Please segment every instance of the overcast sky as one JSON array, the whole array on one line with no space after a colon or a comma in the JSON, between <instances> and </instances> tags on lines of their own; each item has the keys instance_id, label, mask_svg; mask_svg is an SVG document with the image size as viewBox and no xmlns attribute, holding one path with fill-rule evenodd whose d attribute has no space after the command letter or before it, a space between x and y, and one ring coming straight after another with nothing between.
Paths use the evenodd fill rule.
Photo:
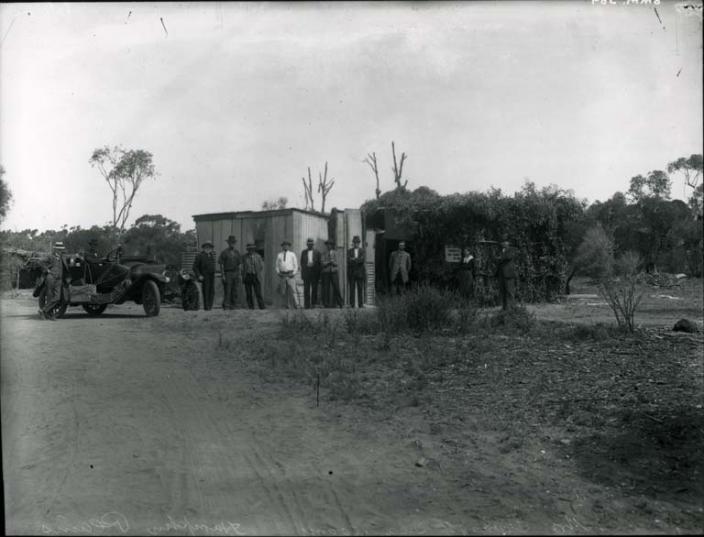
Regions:
<instances>
[{"instance_id":1,"label":"overcast sky","mask_svg":"<svg viewBox=\"0 0 704 537\"><path fill-rule=\"evenodd\" d=\"M111 195L105 180L87 163L94 148L109 144L153 152L158 179L144 183L132 210L129 224L143 214L159 213L191 229L193 214L259 209L264 200L286 195L290 206L304 207L301 179L310 165L315 177L327 159L335 183L327 207L356 207L374 195L375 181L363 158L373 150L379 159L382 191L393 187L390 140L409 156L403 169L410 188L426 185L444 194L497 187L512 194L528 179L542 186L557 184L590 201L609 198L616 190L626 191L631 176L666 167L669 161L702 151L702 33L701 0L696 11L666 1L654 6L592 4L588 2L301 4L164 3L156 4L5 4L0 6L0 160L15 201L2 227L17 230L102 225L111 219ZM681 183L674 184L673 195L683 196Z\"/></svg>"}]
</instances>

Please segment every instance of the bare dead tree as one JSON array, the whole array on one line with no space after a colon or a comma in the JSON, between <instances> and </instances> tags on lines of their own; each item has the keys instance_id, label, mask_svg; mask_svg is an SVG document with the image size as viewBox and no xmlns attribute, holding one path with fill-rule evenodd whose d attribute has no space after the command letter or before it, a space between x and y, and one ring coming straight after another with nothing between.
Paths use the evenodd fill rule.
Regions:
<instances>
[{"instance_id":1,"label":"bare dead tree","mask_svg":"<svg viewBox=\"0 0 704 537\"><path fill-rule=\"evenodd\" d=\"M332 178L329 181L327 177L328 169L328 164L326 160L324 170L324 174L319 173L318 191L321 195L322 201L321 212L324 213L325 209L326 198L333 187L335 182Z\"/></svg>"},{"instance_id":2,"label":"bare dead tree","mask_svg":"<svg viewBox=\"0 0 704 537\"><path fill-rule=\"evenodd\" d=\"M304 188L305 201L306 205L306 210L310 208L311 212L315 210L314 206L314 202L312 184L312 180L310 167L308 167L308 179L307 183L305 177L302 177L302 181Z\"/></svg>"},{"instance_id":3,"label":"bare dead tree","mask_svg":"<svg viewBox=\"0 0 704 537\"><path fill-rule=\"evenodd\" d=\"M375 152L371 152L373 153L367 155L363 162L368 164L372 170L375 176L376 180L376 188L375 193L378 200L381 194L379 178L377 160Z\"/></svg>"},{"instance_id":4,"label":"bare dead tree","mask_svg":"<svg viewBox=\"0 0 704 537\"><path fill-rule=\"evenodd\" d=\"M397 166L394 142L392 141L391 145L392 145L393 166L392 170L394 174L394 180L396 184L396 189L405 189L407 185L407 180L402 184L401 182L402 178L403 166L404 162L407 157L402 151L400 161Z\"/></svg>"}]
</instances>

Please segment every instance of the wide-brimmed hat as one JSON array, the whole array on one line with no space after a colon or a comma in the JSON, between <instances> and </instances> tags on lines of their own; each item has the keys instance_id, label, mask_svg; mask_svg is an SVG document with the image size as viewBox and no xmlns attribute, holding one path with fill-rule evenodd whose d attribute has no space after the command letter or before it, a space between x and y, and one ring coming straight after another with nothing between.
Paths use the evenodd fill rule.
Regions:
<instances>
[{"instance_id":1,"label":"wide-brimmed hat","mask_svg":"<svg viewBox=\"0 0 704 537\"><path fill-rule=\"evenodd\" d=\"M203 248L207 247L211 247L212 248L214 246L212 242L208 241L206 241L201 244L202 249Z\"/></svg>"},{"instance_id":2,"label":"wide-brimmed hat","mask_svg":"<svg viewBox=\"0 0 704 537\"><path fill-rule=\"evenodd\" d=\"M315 241L311 238L308 238L306 242L308 244L314 244Z\"/></svg>"},{"instance_id":3,"label":"wide-brimmed hat","mask_svg":"<svg viewBox=\"0 0 704 537\"><path fill-rule=\"evenodd\" d=\"M249 243L246 245L246 249L255 249L256 247L257 246L253 243Z\"/></svg>"},{"instance_id":4,"label":"wide-brimmed hat","mask_svg":"<svg viewBox=\"0 0 704 537\"><path fill-rule=\"evenodd\" d=\"M55 250L65 250L65 247L63 242L59 241L54 243L53 248Z\"/></svg>"},{"instance_id":5,"label":"wide-brimmed hat","mask_svg":"<svg viewBox=\"0 0 704 537\"><path fill-rule=\"evenodd\" d=\"M226 242L230 243L233 242L237 242L237 240L235 236L233 235L229 235Z\"/></svg>"},{"instance_id":6,"label":"wide-brimmed hat","mask_svg":"<svg viewBox=\"0 0 704 537\"><path fill-rule=\"evenodd\" d=\"M361 240L359 236L357 235L355 235L352 240L352 242L361 242Z\"/></svg>"},{"instance_id":7,"label":"wide-brimmed hat","mask_svg":"<svg viewBox=\"0 0 704 537\"><path fill-rule=\"evenodd\" d=\"M282 241L281 246L287 245L291 246L291 242L288 240L286 239Z\"/></svg>"}]
</instances>

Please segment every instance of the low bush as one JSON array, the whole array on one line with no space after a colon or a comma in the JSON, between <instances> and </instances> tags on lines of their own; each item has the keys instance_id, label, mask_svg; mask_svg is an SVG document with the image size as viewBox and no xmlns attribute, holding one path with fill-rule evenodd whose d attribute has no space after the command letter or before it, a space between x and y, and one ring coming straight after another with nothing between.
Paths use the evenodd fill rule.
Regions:
<instances>
[{"instance_id":1,"label":"low bush","mask_svg":"<svg viewBox=\"0 0 704 537\"><path fill-rule=\"evenodd\" d=\"M390 297L380 300L377 308L379 328L385 332L391 333L410 332L421 333L450 328L452 324L452 310L460 304L459 296L452 291L440 290L428 285L422 285L403 294Z\"/></svg>"}]
</instances>

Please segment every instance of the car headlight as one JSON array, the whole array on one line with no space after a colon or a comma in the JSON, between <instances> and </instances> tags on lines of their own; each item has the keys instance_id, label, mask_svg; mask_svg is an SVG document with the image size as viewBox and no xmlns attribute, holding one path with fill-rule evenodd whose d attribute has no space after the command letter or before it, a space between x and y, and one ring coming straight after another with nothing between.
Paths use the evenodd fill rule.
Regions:
<instances>
[{"instance_id":1,"label":"car headlight","mask_svg":"<svg viewBox=\"0 0 704 537\"><path fill-rule=\"evenodd\" d=\"M165 276L165 282L168 283L171 281L169 277L167 276Z\"/></svg>"}]
</instances>

